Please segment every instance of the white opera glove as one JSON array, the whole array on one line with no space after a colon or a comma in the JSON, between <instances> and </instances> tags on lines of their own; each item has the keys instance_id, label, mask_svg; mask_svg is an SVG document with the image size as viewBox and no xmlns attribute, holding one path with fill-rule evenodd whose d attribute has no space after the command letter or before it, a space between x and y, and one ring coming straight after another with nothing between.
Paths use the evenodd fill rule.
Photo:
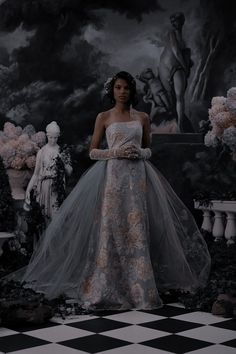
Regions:
<instances>
[{"instance_id":1,"label":"white opera glove","mask_svg":"<svg viewBox=\"0 0 236 354\"><path fill-rule=\"evenodd\" d=\"M123 155L123 149L121 148L114 149L92 149L89 154L91 160L107 160L112 159L125 157Z\"/></svg>"},{"instance_id":2,"label":"white opera glove","mask_svg":"<svg viewBox=\"0 0 236 354\"><path fill-rule=\"evenodd\" d=\"M140 148L139 150L140 154L140 158L146 160L150 158L152 154L151 149L149 148Z\"/></svg>"}]
</instances>

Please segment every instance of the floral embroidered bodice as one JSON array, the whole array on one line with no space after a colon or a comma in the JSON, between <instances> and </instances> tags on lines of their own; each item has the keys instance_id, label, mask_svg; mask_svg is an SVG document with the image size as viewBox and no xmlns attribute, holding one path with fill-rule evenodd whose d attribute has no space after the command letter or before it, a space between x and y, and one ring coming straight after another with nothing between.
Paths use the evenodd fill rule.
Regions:
<instances>
[{"instance_id":1,"label":"floral embroidered bodice","mask_svg":"<svg viewBox=\"0 0 236 354\"><path fill-rule=\"evenodd\" d=\"M139 120L132 120L132 121L122 122L116 122L112 123L107 127L106 132L106 136L109 149L114 148L116 148L127 145L134 145L138 147L141 147L142 139L142 126Z\"/></svg>"}]
</instances>

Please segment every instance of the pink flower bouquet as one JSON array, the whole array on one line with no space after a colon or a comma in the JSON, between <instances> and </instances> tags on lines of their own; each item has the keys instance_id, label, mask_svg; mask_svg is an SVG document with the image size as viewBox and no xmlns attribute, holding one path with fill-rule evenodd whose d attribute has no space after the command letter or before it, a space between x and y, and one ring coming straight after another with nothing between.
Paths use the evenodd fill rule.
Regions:
<instances>
[{"instance_id":1,"label":"pink flower bouquet","mask_svg":"<svg viewBox=\"0 0 236 354\"><path fill-rule=\"evenodd\" d=\"M0 131L0 156L2 157L5 168L11 168L19 170L28 168L32 170L35 166L36 158L37 151L46 143L46 137L45 133L41 131L36 133L34 127L31 125L26 126L24 129L9 122L5 122L3 131Z\"/></svg>"},{"instance_id":2,"label":"pink flower bouquet","mask_svg":"<svg viewBox=\"0 0 236 354\"><path fill-rule=\"evenodd\" d=\"M236 152L235 144L232 143L236 137L236 91L236 87L230 88L227 93L227 97L213 97L211 103L211 107L209 110L209 119L211 123L212 128L205 136L205 146L211 146L216 147L218 144L223 143L227 145L231 150L234 155Z\"/></svg>"}]
</instances>

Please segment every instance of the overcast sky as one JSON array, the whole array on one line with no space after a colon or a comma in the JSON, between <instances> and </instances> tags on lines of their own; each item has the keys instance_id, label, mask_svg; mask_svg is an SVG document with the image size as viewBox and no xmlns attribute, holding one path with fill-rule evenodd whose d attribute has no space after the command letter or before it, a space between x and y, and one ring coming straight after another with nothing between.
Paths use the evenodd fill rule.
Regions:
<instances>
[{"instance_id":1,"label":"overcast sky","mask_svg":"<svg viewBox=\"0 0 236 354\"><path fill-rule=\"evenodd\" d=\"M97 30L89 25L84 32L85 39L103 52L109 54L110 62L110 66L115 66L128 71L134 75L140 72L145 68L150 67L155 71L159 61L160 54L163 48L152 43L152 39L162 35L169 28L169 15L174 12L182 10L185 14L186 18L186 23L184 29L184 33L188 38L189 29L192 25L192 20L194 16L195 8L198 1L194 0L190 1L171 0L159 1L165 10L162 12L158 11L143 16L141 23L134 19L129 19L125 16L109 11L100 10L99 13L104 20L104 26L102 30Z\"/></svg>"}]
</instances>

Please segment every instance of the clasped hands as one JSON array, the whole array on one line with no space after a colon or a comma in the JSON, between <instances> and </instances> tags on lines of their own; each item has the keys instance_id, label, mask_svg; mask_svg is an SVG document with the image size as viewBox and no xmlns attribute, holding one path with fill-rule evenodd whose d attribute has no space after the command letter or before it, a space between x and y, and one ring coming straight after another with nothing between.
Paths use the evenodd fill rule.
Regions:
<instances>
[{"instance_id":1,"label":"clasped hands","mask_svg":"<svg viewBox=\"0 0 236 354\"><path fill-rule=\"evenodd\" d=\"M141 149L137 147L134 145L130 145L128 146L122 147L117 149L116 152L117 158L137 159L140 159L141 157Z\"/></svg>"}]
</instances>

